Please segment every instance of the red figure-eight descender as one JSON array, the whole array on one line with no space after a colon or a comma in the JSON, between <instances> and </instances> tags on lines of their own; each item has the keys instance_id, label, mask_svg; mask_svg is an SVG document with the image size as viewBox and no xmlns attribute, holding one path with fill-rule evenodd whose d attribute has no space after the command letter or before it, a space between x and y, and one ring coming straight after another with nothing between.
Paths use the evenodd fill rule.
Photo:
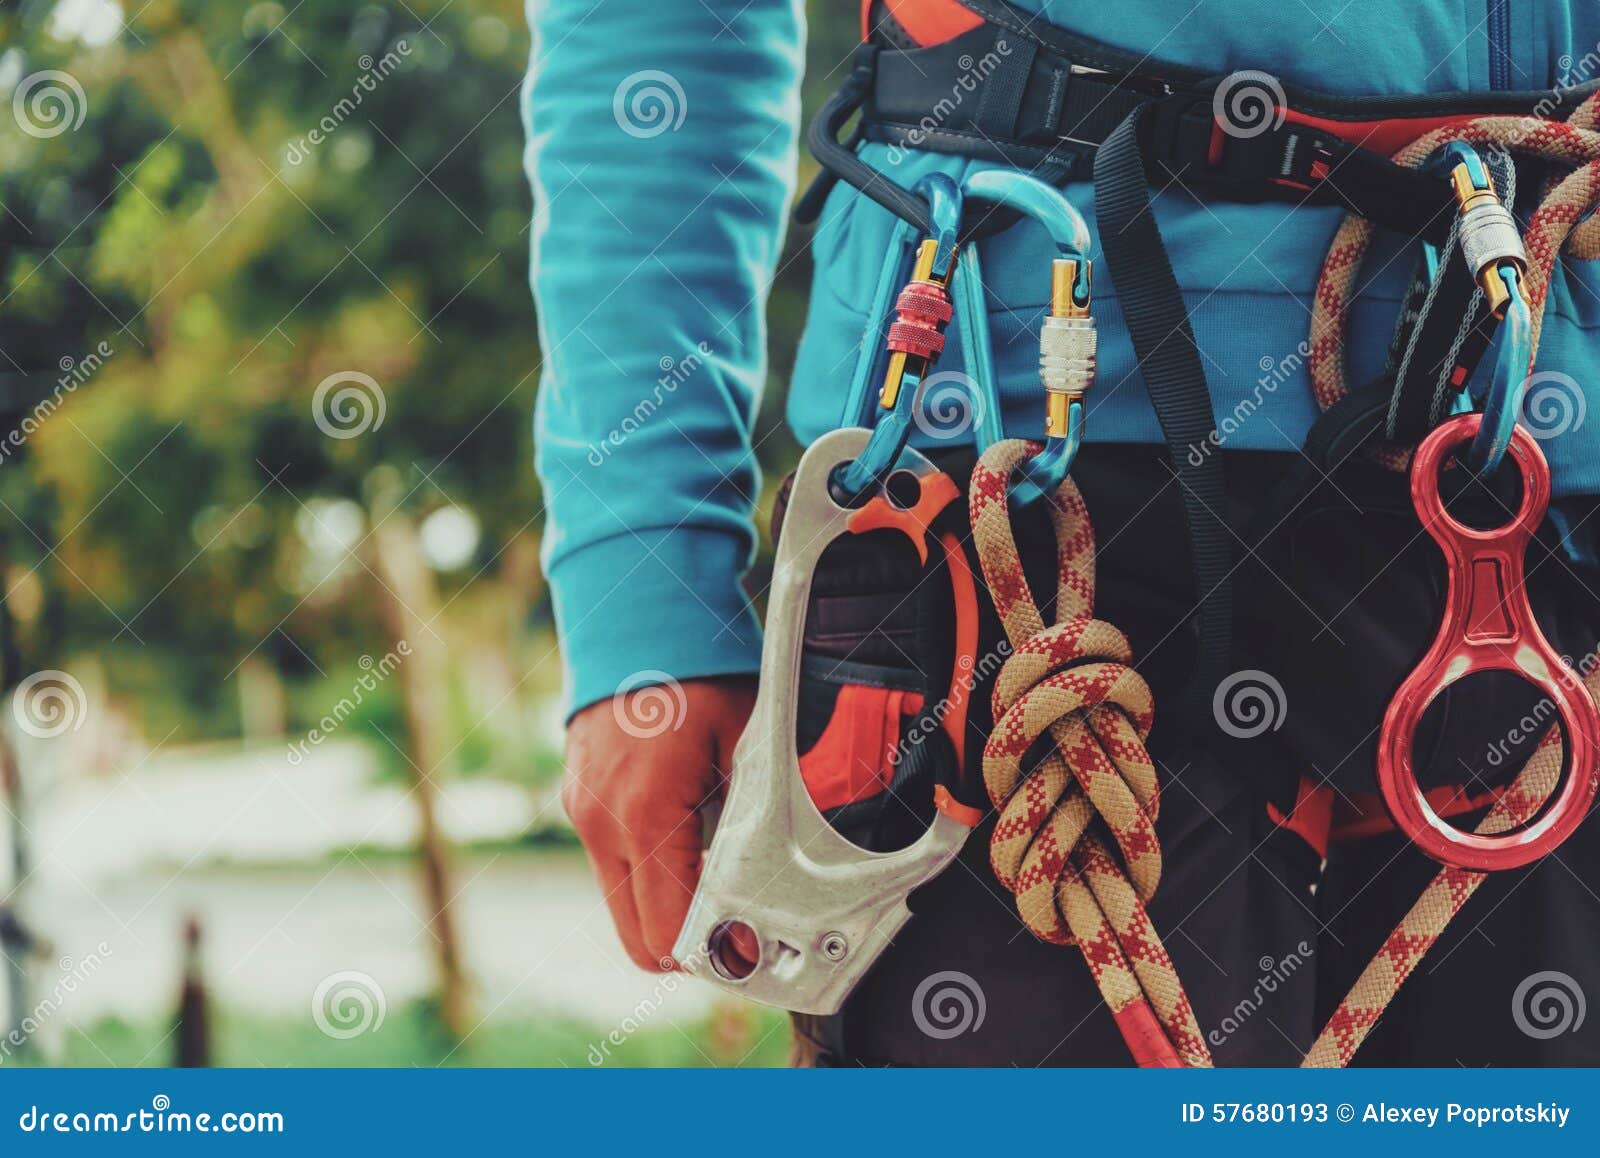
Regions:
<instances>
[{"instance_id":1,"label":"red figure-eight descender","mask_svg":"<svg viewBox=\"0 0 1600 1158\"><path fill-rule=\"evenodd\" d=\"M1526 596L1523 555L1547 509L1551 491L1549 467L1535 440L1517 427L1508 454L1521 472L1522 499L1514 519L1502 526L1484 531L1465 526L1446 511L1440 494L1440 473L1477 433L1482 415L1465 413L1441 425L1417 448L1410 474L1412 500L1424 528L1445 553L1448 577L1445 608L1440 628L1426 656L1402 684L1386 711L1378 747L1377 776L1383 799L1398 828L1433 859L1452 867L1481 871L1511 869L1533 862L1557 848L1585 818L1596 797L1600 718L1594 700L1539 630ZM1521 828L1495 836L1458 830L1434 811L1419 786L1413 761L1413 740L1428 705L1449 687L1473 672L1510 671L1538 687L1553 706L1563 732L1566 760L1565 775L1542 812Z\"/></svg>"}]
</instances>

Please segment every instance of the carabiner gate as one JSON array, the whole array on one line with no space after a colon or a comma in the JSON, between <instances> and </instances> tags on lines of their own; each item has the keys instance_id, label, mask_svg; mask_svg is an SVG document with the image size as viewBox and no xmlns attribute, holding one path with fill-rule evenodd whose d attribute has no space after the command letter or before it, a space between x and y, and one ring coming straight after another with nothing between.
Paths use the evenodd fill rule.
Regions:
<instances>
[{"instance_id":1,"label":"carabiner gate","mask_svg":"<svg viewBox=\"0 0 1600 1158\"><path fill-rule=\"evenodd\" d=\"M863 337L863 348L875 350L881 341L888 353L875 408L868 400L879 358L859 359L847 399L846 415L873 431L864 452L838 471L833 480L835 495L845 502L860 501L894 466L908 442L921 385L943 347L947 322L959 313L966 373L976 414L976 441L979 454L1005 436L989 332L981 264L975 244L957 256L957 239L965 202L973 200L1010 208L1042 224L1058 251L1051 271L1050 306L1040 330L1040 378L1046 393L1045 446L1013 483L1012 501L1022 505L1054 492L1068 473L1083 440L1086 411L1084 399L1096 372L1096 332L1090 310L1090 232L1084 219L1058 188L1021 171L996 169L969 174L960 185L942 172L924 177L915 188L927 198L935 230L917 246L909 279L896 291L915 232L909 224L898 224L891 242L895 258L886 262L875 291Z\"/></svg>"},{"instance_id":2,"label":"carabiner gate","mask_svg":"<svg viewBox=\"0 0 1600 1158\"><path fill-rule=\"evenodd\" d=\"M1039 222L1048 232L1058 251L1052 264L1049 312L1041 324L1039 374L1046 393L1045 448L1027 464L1012 486L1012 502L1021 506L1054 492L1067 475L1082 443L1086 412L1084 398L1095 377L1097 336L1090 310L1092 264L1089 259L1090 235L1086 221L1058 188L1021 171L997 169L971 173L960 187L964 197L1013 209ZM956 302L960 320L966 370L984 400L976 427L979 454L1004 438L1002 414L989 335L980 261L974 245L963 255L955 280Z\"/></svg>"},{"instance_id":3,"label":"carabiner gate","mask_svg":"<svg viewBox=\"0 0 1600 1158\"><path fill-rule=\"evenodd\" d=\"M915 235L913 227L903 222L897 224L890 246L896 258L884 264L863 336L863 350L876 350L881 341L889 354L874 413L869 413L868 392L879 359L868 355L858 360L845 410L852 420L873 430L864 452L838 471L832 483L842 501L856 502L892 470L909 440L920 384L943 349L945 329L953 313L948 287L956 258L957 239L962 213L962 193L954 180L944 173L932 173L917 183L916 190L927 198L934 229L917 247L909 280L896 292L906 251ZM896 319L885 326L892 308Z\"/></svg>"},{"instance_id":4,"label":"carabiner gate","mask_svg":"<svg viewBox=\"0 0 1600 1158\"><path fill-rule=\"evenodd\" d=\"M1499 197L1492 176L1475 148L1458 140L1445 147L1444 154L1459 212L1459 237L1462 256L1486 298L1490 311L1506 324L1506 340L1484 399L1483 418L1466 459L1475 476L1485 481L1498 469L1509 447L1521 410L1532 350L1532 318L1525 287L1527 255L1515 218Z\"/></svg>"}]
</instances>

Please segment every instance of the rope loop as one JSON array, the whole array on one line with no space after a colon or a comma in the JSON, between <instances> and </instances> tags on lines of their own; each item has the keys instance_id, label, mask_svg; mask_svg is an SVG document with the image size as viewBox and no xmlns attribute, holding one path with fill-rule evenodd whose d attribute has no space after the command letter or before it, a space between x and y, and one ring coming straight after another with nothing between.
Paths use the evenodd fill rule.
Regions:
<instances>
[{"instance_id":1,"label":"rope loop","mask_svg":"<svg viewBox=\"0 0 1600 1158\"><path fill-rule=\"evenodd\" d=\"M1485 116L1437 130L1414 141L1393 155L1395 163L1416 168L1451 140L1462 140L1480 149L1498 149L1571 167L1571 171L1546 183L1542 199L1529 218L1523 234L1529 260L1527 287L1533 324L1528 374L1533 373L1547 295L1561 253L1578 260L1600 259L1600 219L1586 216L1600 198L1600 93L1576 108L1565 123L1528 116ZM1378 228L1369 220L1350 213L1341 221L1330 245L1315 289L1307 363L1318 407L1325 410L1349 393L1345 354L1350 308L1362 289L1357 279ZM1374 448L1373 458L1391 469L1402 470L1409 466L1410 449L1386 444Z\"/></svg>"},{"instance_id":2,"label":"rope loop","mask_svg":"<svg viewBox=\"0 0 1600 1158\"><path fill-rule=\"evenodd\" d=\"M1011 439L989 448L972 474L969 502L980 566L1013 650L1001 668L992 699L996 723L983 752L984 785L999 813L991 844L991 862L997 878L1015 894L1020 917L1031 932L1046 942L1077 945L1140 1064L1210 1066L1211 1058L1173 965L1144 908L1159 884L1162 860L1154 825L1159 805L1156 769L1143 744L1153 723L1153 697L1146 681L1132 668L1133 654L1124 633L1093 615L1095 536L1080 494L1070 478L1059 486L1049 505L1058 558L1053 624L1048 624L1024 574L1008 509L1007 488L1015 471L1043 448L1038 444Z\"/></svg>"}]
</instances>

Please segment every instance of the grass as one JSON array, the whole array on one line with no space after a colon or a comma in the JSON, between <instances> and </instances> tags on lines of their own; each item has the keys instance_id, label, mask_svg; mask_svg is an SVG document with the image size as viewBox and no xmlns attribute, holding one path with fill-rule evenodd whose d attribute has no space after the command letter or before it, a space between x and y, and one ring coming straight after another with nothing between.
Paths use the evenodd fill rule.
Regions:
<instances>
[{"instance_id":1,"label":"grass","mask_svg":"<svg viewBox=\"0 0 1600 1158\"><path fill-rule=\"evenodd\" d=\"M230 1067L381 1067L406 1066L501 1067L713 1067L785 1065L788 1047L787 1018L781 1013L744 1004L723 1004L699 1022L680 1026L645 1023L631 1033L558 1017L487 1022L459 1043L451 1043L425 1001L389 1010L381 1024L361 1035L342 1040L328 1037L308 1018L269 1018L239 1012L213 1011L212 1065ZM63 1057L44 1059L35 1051L0 1060L11 1066L137 1067L173 1065L176 1036L168 1025L134 1024L113 1018L67 1033Z\"/></svg>"}]
</instances>

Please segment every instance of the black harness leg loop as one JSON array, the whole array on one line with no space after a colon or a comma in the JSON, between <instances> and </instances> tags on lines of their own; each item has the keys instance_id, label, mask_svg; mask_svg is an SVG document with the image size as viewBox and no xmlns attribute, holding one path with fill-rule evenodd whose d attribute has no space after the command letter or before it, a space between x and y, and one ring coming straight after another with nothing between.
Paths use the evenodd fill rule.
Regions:
<instances>
[{"instance_id":1,"label":"black harness leg loop","mask_svg":"<svg viewBox=\"0 0 1600 1158\"><path fill-rule=\"evenodd\" d=\"M1191 727L1209 716L1211 693L1228 671L1232 641L1231 534L1223 522L1224 484L1220 449L1211 444L1216 424L1200 354L1174 272L1153 213L1141 139L1148 110L1140 108L1125 118L1097 151L1093 172L1096 216L1100 243L1123 311L1140 371L1165 438L1183 498L1199 599L1199 639L1195 670L1183 699L1183 713Z\"/></svg>"}]
</instances>

